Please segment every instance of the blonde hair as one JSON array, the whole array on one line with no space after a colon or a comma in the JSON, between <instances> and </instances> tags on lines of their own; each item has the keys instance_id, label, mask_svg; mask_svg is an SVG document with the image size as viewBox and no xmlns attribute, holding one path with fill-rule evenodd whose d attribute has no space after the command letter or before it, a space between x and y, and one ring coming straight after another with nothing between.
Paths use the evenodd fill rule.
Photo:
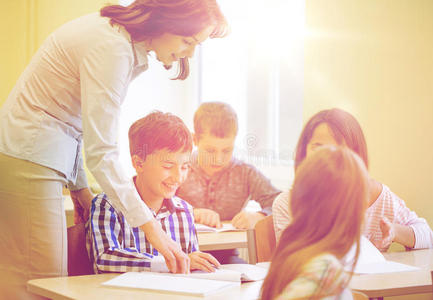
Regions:
<instances>
[{"instance_id":1,"label":"blonde hair","mask_svg":"<svg viewBox=\"0 0 433 300\"><path fill-rule=\"evenodd\" d=\"M232 107L228 104L223 102L203 102L196 111L194 115L194 132L198 139L204 133L209 133L219 138L225 138L233 135L236 136L238 129L238 122L236 113Z\"/></svg>"},{"instance_id":2,"label":"blonde hair","mask_svg":"<svg viewBox=\"0 0 433 300\"><path fill-rule=\"evenodd\" d=\"M290 208L293 218L292 223L284 230L274 255L269 271L262 288L262 300L273 299L283 291L285 287L301 273L304 265L312 258L323 253L330 253L341 259L350 249L355 242L356 244L355 264L358 258L361 229L367 202L367 171L364 163L355 153L346 147L325 147L319 149L303 161L297 169L294 183L291 195Z\"/></svg>"}]
</instances>

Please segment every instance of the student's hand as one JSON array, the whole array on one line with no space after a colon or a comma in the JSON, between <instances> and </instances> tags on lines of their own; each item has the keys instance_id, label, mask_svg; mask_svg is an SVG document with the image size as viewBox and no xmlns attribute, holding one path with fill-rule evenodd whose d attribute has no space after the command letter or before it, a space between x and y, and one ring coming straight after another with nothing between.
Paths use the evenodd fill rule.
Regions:
<instances>
[{"instance_id":1,"label":"student's hand","mask_svg":"<svg viewBox=\"0 0 433 300\"><path fill-rule=\"evenodd\" d=\"M395 231L394 224L389 221L388 218L385 217L381 219L380 224L380 228L382 232L382 239L381 244L379 248L381 249L388 248L394 240L395 238Z\"/></svg>"},{"instance_id":2,"label":"student's hand","mask_svg":"<svg viewBox=\"0 0 433 300\"><path fill-rule=\"evenodd\" d=\"M212 210L203 208L196 208L193 210L195 222L198 223L213 227L220 228L222 227L219 214L216 212Z\"/></svg>"},{"instance_id":3,"label":"student's hand","mask_svg":"<svg viewBox=\"0 0 433 300\"><path fill-rule=\"evenodd\" d=\"M189 273L190 267L190 260L188 256L183 252L179 244L172 240L162 229L160 224L154 219L140 226L140 229L145 232L146 237L152 245L164 258L168 268L172 273Z\"/></svg>"},{"instance_id":4,"label":"student's hand","mask_svg":"<svg viewBox=\"0 0 433 300\"><path fill-rule=\"evenodd\" d=\"M72 191L70 191L70 195L74 206L74 222L75 224L86 223L89 217L89 212L93 195L89 189L90 188L83 188L83 189Z\"/></svg>"},{"instance_id":5,"label":"student's hand","mask_svg":"<svg viewBox=\"0 0 433 300\"><path fill-rule=\"evenodd\" d=\"M231 222L234 227L240 229L252 229L258 221L266 217L265 216L265 215L261 213L257 212L250 212L242 211L236 215L232 220Z\"/></svg>"},{"instance_id":6,"label":"student's hand","mask_svg":"<svg viewBox=\"0 0 433 300\"><path fill-rule=\"evenodd\" d=\"M197 251L190 253L189 256L191 263L191 267L190 265L191 270L200 270L208 272L214 272L215 268L219 268L220 264L217 259L210 254L198 251Z\"/></svg>"}]
</instances>

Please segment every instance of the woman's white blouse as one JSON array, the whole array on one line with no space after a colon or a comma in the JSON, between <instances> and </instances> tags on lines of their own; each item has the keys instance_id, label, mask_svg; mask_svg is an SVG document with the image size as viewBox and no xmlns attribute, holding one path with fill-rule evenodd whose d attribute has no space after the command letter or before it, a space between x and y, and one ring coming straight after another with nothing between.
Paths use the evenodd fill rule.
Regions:
<instances>
[{"instance_id":1,"label":"woman's white blouse","mask_svg":"<svg viewBox=\"0 0 433 300\"><path fill-rule=\"evenodd\" d=\"M13 157L30 161L60 171L69 181L71 190L79 189L87 186L81 155L82 140L84 143L84 149L87 166L115 207L121 211L132 226L142 225L151 219L152 215L140 198L131 179L127 177L120 164L117 138L119 125L120 109L130 82L137 75L147 69L147 55L145 51L135 51L140 45L131 43L129 34L120 26L110 26L108 18L100 17L97 12L66 23L49 36L44 42L20 77L5 103L0 110L0 152Z\"/></svg>"}]
</instances>

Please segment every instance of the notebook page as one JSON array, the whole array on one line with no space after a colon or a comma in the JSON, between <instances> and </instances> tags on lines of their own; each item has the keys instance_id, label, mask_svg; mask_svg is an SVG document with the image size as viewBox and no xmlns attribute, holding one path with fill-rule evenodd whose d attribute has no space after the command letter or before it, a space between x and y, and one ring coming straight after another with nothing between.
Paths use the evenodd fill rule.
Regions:
<instances>
[{"instance_id":1,"label":"notebook page","mask_svg":"<svg viewBox=\"0 0 433 300\"><path fill-rule=\"evenodd\" d=\"M239 284L234 282L202 279L172 276L169 274L162 274L147 272L127 272L103 283L102 285L126 288L134 288L155 291L190 295L205 296L222 290L228 288L239 286Z\"/></svg>"}]
</instances>

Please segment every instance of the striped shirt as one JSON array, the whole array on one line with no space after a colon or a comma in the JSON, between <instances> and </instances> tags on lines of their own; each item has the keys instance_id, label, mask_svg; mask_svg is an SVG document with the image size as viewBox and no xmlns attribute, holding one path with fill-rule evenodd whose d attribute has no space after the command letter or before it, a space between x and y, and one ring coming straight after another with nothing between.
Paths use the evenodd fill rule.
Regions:
<instances>
[{"instance_id":1,"label":"striped shirt","mask_svg":"<svg viewBox=\"0 0 433 300\"><path fill-rule=\"evenodd\" d=\"M413 230L415 237L415 242L414 249L433 248L433 233L425 219L418 217L416 213L410 210L405 204L405 202L392 192L386 185L382 184L382 189L381 193L376 200L366 211L365 225L363 234L375 245L379 245L383 238L380 226L380 220L385 217L389 218L390 222L406 226L410 226ZM272 207L275 232L278 240L282 232L289 224L292 217L289 208L289 192L285 192L276 198ZM378 249L385 252L389 247Z\"/></svg>"},{"instance_id":2,"label":"striped shirt","mask_svg":"<svg viewBox=\"0 0 433 300\"><path fill-rule=\"evenodd\" d=\"M86 225L87 235L87 248L96 273L113 272L146 271L160 271L165 269L165 264L162 257L146 238L145 233L137 227L132 227L127 223L123 214L114 208L105 194L99 194L92 201L90 218ZM156 213L151 210L155 218L161 225L163 230L175 241L179 243L183 251L188 254L192 252L198 251L198 244L194 222L192 208L188 203L177 197L164 200L160 210Z\"/></svg>"},{"instance_id":3,"label":"striped shirt","mask_svg":"<svg viewBox=\"0 0 433 300\"><path fill-rule=\"evenodd\" d=\"M210 177L199 167L196 152L193 157L190 171L186 180L177 190L176 195L187 201L196 208L206 208L217 212L220 216L221 220L230 220L244 208L249 200L254 200L261 204L263 215L270 215L272 211L272 203L277 195L281 192L272 185L269 179L253 166L242 161L234 158L227 167Z\"/></svg>"}]
</instances>

